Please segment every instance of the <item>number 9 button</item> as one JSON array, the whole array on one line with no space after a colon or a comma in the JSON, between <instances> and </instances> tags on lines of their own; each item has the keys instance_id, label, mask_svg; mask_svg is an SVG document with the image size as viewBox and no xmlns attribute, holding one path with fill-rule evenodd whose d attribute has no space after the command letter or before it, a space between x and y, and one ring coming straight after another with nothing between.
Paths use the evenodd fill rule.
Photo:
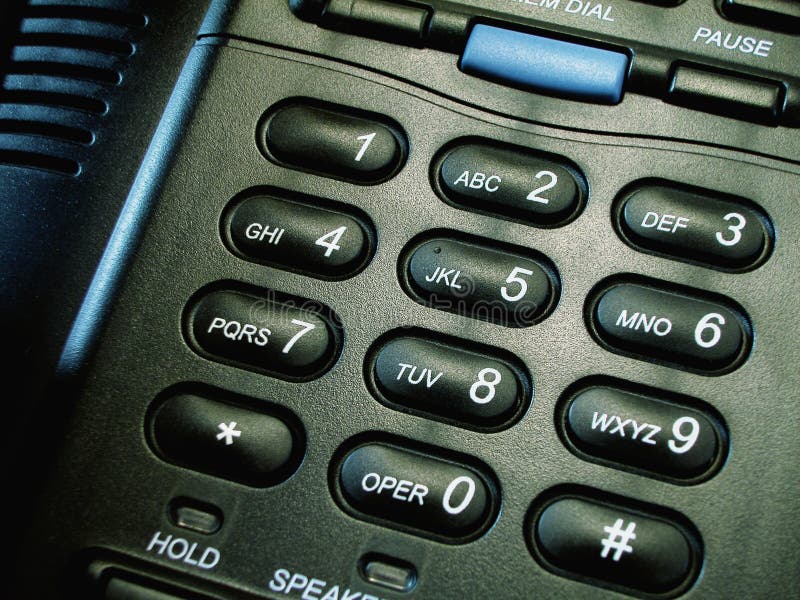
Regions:
<instances>
[{"instance_id":1,"label":"number 9 button","mask_svg":"<svg viewBox=\"0 0 800 600\"><path fill-rule=\"evenodd\" d=\"M766 259L772 246L773 229L769 218L759 209L742 199L725 197L705 190L685 189L674 184L661 183L635 185L622 195L615 208L616 226L623 238L635 248L723 270L740 271L754 268Z\"/></svg>"}]
</instances>

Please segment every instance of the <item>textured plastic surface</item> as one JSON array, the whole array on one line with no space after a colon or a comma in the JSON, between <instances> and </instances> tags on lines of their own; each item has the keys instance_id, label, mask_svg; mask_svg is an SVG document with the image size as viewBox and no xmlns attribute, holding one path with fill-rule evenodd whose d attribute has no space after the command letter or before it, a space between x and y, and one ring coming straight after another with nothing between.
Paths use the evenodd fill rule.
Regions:
<instances>
[{"instance_id":1,"label":"textured plastic surface","mask_svg":"<svg viewBox=\"0 0 800 600\"><path fill-rule=\"evenodd\" d=\"M610 104L617 104L622 96L624 82L628 67L628 57L624 54L500 28L477 24L471 32L461 59L461 69L466 72L556 96Z\"/></svg>"}]
</instances>

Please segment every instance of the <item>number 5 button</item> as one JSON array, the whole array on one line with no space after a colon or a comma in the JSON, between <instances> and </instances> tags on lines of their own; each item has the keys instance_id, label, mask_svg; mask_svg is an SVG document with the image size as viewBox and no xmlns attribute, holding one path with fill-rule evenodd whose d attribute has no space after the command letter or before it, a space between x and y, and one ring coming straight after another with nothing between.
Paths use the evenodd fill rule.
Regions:
<instances>
[{"instance_id":1,"label":"number 5 button","mask_svg":"<svg viewBox=\"0 0 800 600\"><path fill-rule=\"evenodd\" d=\"M746 357L752 344L752 331L744 312L730 301L719 297L705 298L694 290L674 289L659 282L637 279L637 281L620 281L600 286L599 292L590 296L588 311L590 329L602 345L615 352L646 360L665 363L692 371L715 375L727 372L739 365Z\"/></svg>"},{"instance_id":2,"label":"number 5 button","mask_svg":"<svg viewBox=\"0 0 800 600\"><path fill-rule=\"evenodd\" d=\"M548 259L527 249L514 247L497 247L494 242L457 234L450 237L439 237L411 243L401 260L404 283L407 293L418 302L446 311L511 327L526 327L543 320L555 305L559 295L560 285L554 268Z\"/></svg>"},{"instance_id":3,"label":"number 5 button","mask_svg":"<svg viewBox=\"0 0 800 600\"><path fill-rule=\"evenodd\" d=\"M375 184L389 179L403 166L407 153L407 141L399 126L382 116L354 109L302 99L298 99L272 107L262 121L258 135L262 151L267 157L281 165L360 184Z\"/></svg>"}]
</instances>

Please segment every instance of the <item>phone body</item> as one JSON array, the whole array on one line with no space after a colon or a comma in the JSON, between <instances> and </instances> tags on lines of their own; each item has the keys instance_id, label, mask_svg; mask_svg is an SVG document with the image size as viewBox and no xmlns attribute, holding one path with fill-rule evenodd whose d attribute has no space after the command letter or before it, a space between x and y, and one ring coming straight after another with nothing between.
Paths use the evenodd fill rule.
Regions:
<instances>
[{"instance_id":1,"label":"phone body","mask_svg":"<svg viewBox=\"0 0 800 600\"><path fill-rule=\"evenodd\" d=\"M800 595L798 536L798 348L796 336L800 155L797 15L780 3L687 1L674 5L630 1L300 2L242 0L187 9L182 54L165 62L183 64L163 90L171 95L149 143L117 185L130 188L96 269L88 264L53 382L40 402L51 433L21 536L13 597L96 597L258 598L692 597ZM18 180L36 169L15 165ZM123 114L134 130L138 114Z\"/></svg>"}]
</instances>

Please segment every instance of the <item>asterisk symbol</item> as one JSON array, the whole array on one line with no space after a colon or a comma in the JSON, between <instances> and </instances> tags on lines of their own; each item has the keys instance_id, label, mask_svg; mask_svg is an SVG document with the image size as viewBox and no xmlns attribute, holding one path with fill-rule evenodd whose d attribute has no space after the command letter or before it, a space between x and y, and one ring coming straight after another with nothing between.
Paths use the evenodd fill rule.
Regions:
<instances>
[{"instance_id":1,"label":"asterisk symbol","mask_svg":"<svg viewBox=\"0 0 800 600\"><path fill-rule=\"evenodd\" d=\"M233 437L239 438L242 432L236 429L237 423L235 422L230 422L229 424L221 423L218 426L221 432L216 435L216 440L225 440L225 445L233 445Z\"/></svg>"}]
</instances>

